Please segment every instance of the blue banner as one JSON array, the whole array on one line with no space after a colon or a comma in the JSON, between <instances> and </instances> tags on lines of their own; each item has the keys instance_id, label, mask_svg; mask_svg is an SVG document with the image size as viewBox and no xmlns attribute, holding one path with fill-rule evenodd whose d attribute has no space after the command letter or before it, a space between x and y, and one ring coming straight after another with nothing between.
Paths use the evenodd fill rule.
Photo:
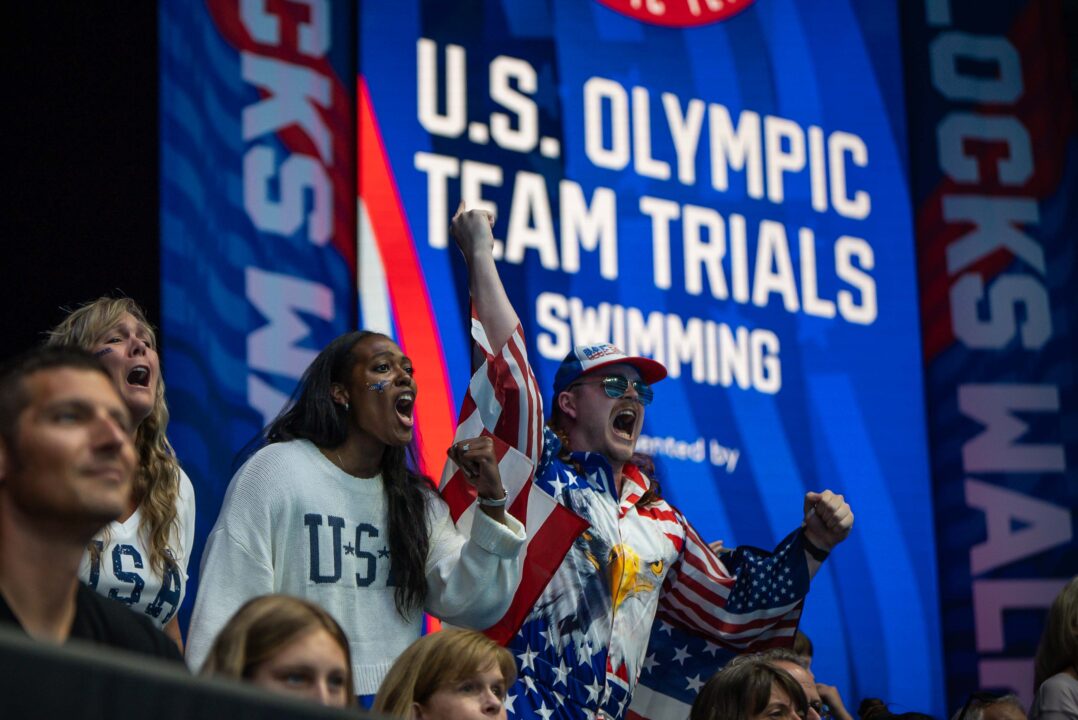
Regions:
<instances>
[{"instance_id":1,"label":"blue banner","mask_svg":"<svg viewBox=\"0 0 1078 720\"><path fill-rule=\"evenodd\" d=\"M1078 572L1073 532L1078 505L1078 451L1075 350L1078 345L1075 244L1078 153L1072 83L1069 77L1062 2L1016 0L991 3L930 1L903 4L911 104L911 137L919 138L912 165L923 320L930 444L937 524L945 660L950 708L958 708L973 689L1016 691L1028 707L1033 697L1033 662L1047 609L1064 582Z\"/></svg>"},{"instance_id":2,"label":"blue banner","mask_svg":"<svg viewBox=\"0 0 1078 720\"><path fill-rule=\"evenodd\" d=\"M393 333L416 362L420 417L429 465L442 452L469 376L466 270L445 229L458 201L497 212L497 256L542 386L549 390L557 364L572 344L608 341L663 361L670 371L648 412L640 449L655 455L664 492L707 539L769 547L801 522L804 491L830 488L847 496L858 518L853 534L814 580L801 627L816 643L815 674L850 698L879 697L942 717L945 713L932 504L925 433L920 334L897 10L874 2L803 3L761 0L708 16L709 3L633 3L584 1L444 3L405 0L364 4L359 15L358 172L361 325ZM659 12L678 5L679 18Z\"/></svg>"},{"instance_id":3,"label":"blue banner","mask_svg":"<svg viewBox=\"0 0 1078 720\"><path fill-rule=\"evenodd\" d=\"M201 545L215 521L238 454L279 411L310 361L331 339L355 326L354 15L350 4L319 1L284 3L210 1L205 3L159 3L160 66L162 302L164 361L171 415L169 436L196 489L198 538L190 568L192 579L184 612L192 609Z\"/></svg>"}]
</instances>

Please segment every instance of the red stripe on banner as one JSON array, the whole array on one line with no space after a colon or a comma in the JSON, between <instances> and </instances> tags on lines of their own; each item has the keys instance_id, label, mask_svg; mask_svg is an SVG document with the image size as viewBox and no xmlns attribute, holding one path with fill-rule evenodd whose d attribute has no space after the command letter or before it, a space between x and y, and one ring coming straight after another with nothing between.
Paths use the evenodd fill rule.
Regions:
<instances>
[{"instance_id":1,"label":"red stripe on banner","mask_svg":"<svg viewBox=\"0 0 1078 720\"><path fill-rule=\"evenodd\" d=\"M386 279L401 349L416 361L421 390L416 407L417 425L422 427L421 459L427 474L438 473L445 463L445 451L452 443L456 420L452 404L447 367L421 267L414 246L414 242L385 149L364 78L357 79L358 169L358 189L367 210L386 273Z\"/></svg>"},{"instance_id":2,"label":"red stripe on banner","mask_svg":"<svg viewBox=\"0 0 1078 720\"><path fill-rule=\"evenodd\" d=\"M943 218L942 202L945 197L980 196L1023 197L1041 201L1058 191L1066 159L1065 147L1074 128L1073 104L1059 101L1059 90L1068 88L1065 40L1061 31L1051 24L1063 14L1059 0L1029 3L1017 18L1008 36L1021 58L1024 94L1013 105L983 104L969 109L975 115L1017 117L1032 138L1033 174L1023 186L1004 185L1000 183L995 164L1004 151L1002 147L983 143L967 148L978 161L982 179L974 184L960 184L944 176L936 188L918 207L915 227L918 250L918 272L921 290L923 349L925 361L930 362L955 343L949 299L953 276L948 272L945 252L948 245L971 230L973 226L947 223ZM1015 259L1010 250L998 249L959 271L980 274L985 285L1012 265Z\"/></svg>"},{"instance_id":3,"label":"red stripe on banner","mask_svg":"<svg viewBox=\"0 0 1078 720\"><path fill-rule=\"evenodd\" d=\"M238 51L275 59L287 64L307 68L326 79L330 85L330 105L326 107L312 101L311 106L318 115L331 136L331 150L329 159L323 159L313 140L302 127L292 121L273 133L292 152L319 159L330 179L333 189L333 232L330 242L345 261L354 280L356 267L355 176L349 162L352 155L352 134L354 123L350 93L326 57L312 57L299 51L297 33L300 25L309 22L310 9L303 4L278 0L267 0L265 11L278 19L280 45L268 45L258 42L250 36L239 15L239 3L234 0L207 0L206 6L212 20L224 39ZM269 94L260 88L259 95L264 98Z\"/></svg>"}]
</instances>

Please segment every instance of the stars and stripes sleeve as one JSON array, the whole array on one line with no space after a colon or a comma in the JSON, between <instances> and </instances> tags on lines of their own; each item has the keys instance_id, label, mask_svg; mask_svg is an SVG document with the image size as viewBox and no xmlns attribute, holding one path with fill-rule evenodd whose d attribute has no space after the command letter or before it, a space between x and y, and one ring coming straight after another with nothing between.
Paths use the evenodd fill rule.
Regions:
<instances>
[{"instance_id":1,"label":"stars and stripes sleeve","mask_svg":"<svg viewBox=\"0 0 1078 720\"><path fill-rule=\"evenodd\" d=\"M482 362L473 374L461 408L454 442L467 438L485 436L493 439L502 479L511 501L520 494L532 476L542 447L542 403L535 376L529 364L521 327L519 325L502 348L491 348L482 324L473 313L471 324L473 348L481 354ZM454 521L458 520L474 499L474 491L454 463L446 462L440 486L443 497L449 505Z\"/></svg>"},{"instance_id":2,"label":"stars and stripes sleeve","mask_svg":"<svg viewBox=\"0 0 1078 720\"><path fill-rule=\"evenodd\" d=\"M800 530L790 533L772 552L745 546L719 557L712 551L680 513L674 513L684 532L680 556L665 580L658 612L659 617L712 640L736 652L749 652L790 643L797 627L810 578Z\"/></svg>"},{"instance_id":3,"label":"stars and stripes sleeve","mask_svg":"<svg viewBox=\"0 0 1078 720\"><path fill-rule=\"evenodd\" d=\"M543 414L541 398L533 372L528 362L522 331L519 324L505 346L496 350L491 348L481 323L473 315L472 332L474 346L481 354L482 362L473 374L461 411L455 441L482 435L493 438L502 482L508 494L507 512L524 525L527 536L518 581L510 607L485 630L487 635L503 645L516 633L576 538L588 524L535 484L536 468L544 451ZM469 532L475 513L474 490L453 462L448 461L439 487L458 529Z\"/></svg>"},{"instance_id":4,"label":"stars and stripes sleeve","mask_svg":"<svg viewBox=\"0 0 1078 720\"><path fill-rule=\"evenodd\" d=\"M472 321L472 337L474 345L482 354L483 362L471 379L459 426L462 431L481 430L493 435L525 455L535 464L542 447L542 400L533 371L528 361L527 350L519 324L504 346L496 349L490 347L482 325L474 315Z\"/></svg>"}]
</instances>

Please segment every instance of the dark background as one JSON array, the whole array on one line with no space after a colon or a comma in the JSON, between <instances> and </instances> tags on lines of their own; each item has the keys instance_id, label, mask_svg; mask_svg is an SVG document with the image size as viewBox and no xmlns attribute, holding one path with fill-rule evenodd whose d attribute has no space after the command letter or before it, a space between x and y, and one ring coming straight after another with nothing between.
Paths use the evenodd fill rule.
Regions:
<instances>
[{"instance_id":1,"label":"dark background","mask_svg":"<svg viewBox=\"0 0 1078 720\"><path fill-rule=\"evenodd\" d=\"M63 318L62 306L76 305L107 293L121 292L139 301L156 327L160 321L160 289L158 209L157 3L150 0L123 3L96 2L10 3L4 10L4 99L7 202L3 214L3 261L0 306L5 308L0 356L7 357L40 341L44 332Z\"/></svg>"}]
</instances>

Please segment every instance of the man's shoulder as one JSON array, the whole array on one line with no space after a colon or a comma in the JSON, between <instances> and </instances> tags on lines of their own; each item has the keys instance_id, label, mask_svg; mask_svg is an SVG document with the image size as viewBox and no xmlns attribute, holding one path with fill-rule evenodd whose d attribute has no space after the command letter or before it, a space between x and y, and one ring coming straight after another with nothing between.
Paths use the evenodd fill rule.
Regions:
<instances>
[{"instance_id":1,"label":"man's shoulder","mask_svg":"<svg viewBox=\"0 0 1078 720\"><path fill-rule=\"evenodd\" d=\"M132 611L119 602L100 595L80 583L76 600L76 615L70 636L129 651L136 652L170 660L183 660L175 644L147 618Z\"/></svg>"}]
</instances>

